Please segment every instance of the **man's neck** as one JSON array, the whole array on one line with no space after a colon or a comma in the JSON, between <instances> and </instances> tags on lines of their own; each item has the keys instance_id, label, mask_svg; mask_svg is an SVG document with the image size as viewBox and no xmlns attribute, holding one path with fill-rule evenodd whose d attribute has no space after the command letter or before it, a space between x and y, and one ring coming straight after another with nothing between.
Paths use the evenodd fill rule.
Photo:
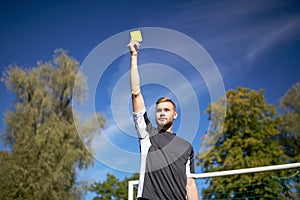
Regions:
<instances>
[{"instance_id":1,"label":"man's neck","mask_svg":"<svg viewBox=\"0 0 300 200\"><path fill-rule=\"evenodd\" d=\"M172 134L173 133L172 126L168 127L161 127L163 128L159 127L157 128L161 131L159 132L168 132Z\"/></svg>"}]
</instances>

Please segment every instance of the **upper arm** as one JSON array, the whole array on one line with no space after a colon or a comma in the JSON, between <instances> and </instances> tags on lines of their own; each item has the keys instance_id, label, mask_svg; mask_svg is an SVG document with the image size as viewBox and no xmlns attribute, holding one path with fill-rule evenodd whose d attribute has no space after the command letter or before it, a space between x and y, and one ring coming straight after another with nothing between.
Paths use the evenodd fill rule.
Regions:
<instances>
[{"instance_id":1,"label":"upper arm","mask_svg":"<svg viewBox=\"0 0 300 200\"><path fill-rule=\"evenodd\" d=\"M146 109L145 109L140 112L136 113L133 113L133 117L135 125L136 130L138 135L140 139L144 139L148 137L149 139L149 134L147 130L147 127L149 124L148 118L146 113Z\"/></svg>"},{"instance_id":2,"label":"upper arm","mask_svg":"<svg viewBox=\"0 0 300 200\"><path fill-rule=\"evenodd\" d=\"M186 165L186 175L189 176L193 173L195 173L194 160L194 151L192 146L190 144L190 151L188 159Z\"/></svg>"},{"instance_id":3,"label":"upper arm","mask_svg":"<svg viewBox=\"0 0 300 200\"><path fill-rule=\"evenodd\" d=\"M194 153L193 148L191 145L191 150L187 164L186 169L187 167L187 177L188 175L186 188L187 192L188 200L198 200L199 198L196 182L195 182L194 178L190 177L192 173L195 173L194 162Z\"/></svg>"}]
</instances>

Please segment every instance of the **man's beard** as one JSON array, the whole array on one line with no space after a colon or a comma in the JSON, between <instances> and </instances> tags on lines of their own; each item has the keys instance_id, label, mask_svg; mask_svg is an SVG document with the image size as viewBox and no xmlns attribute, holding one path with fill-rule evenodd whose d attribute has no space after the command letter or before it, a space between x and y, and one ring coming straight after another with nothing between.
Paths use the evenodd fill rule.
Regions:
<instances>
[{"instance_id":1,"label":"man's beard","mask_svg":"<svg viewBox=\"0 0 300 200\"><path fill-rule=\"evenodd\" d=\"M173 124L174 123L169 121L165 123L158 123L157 121L158 128L161 132L162 130L165 131L169 129Z\"/></svg>"}]
</instances>

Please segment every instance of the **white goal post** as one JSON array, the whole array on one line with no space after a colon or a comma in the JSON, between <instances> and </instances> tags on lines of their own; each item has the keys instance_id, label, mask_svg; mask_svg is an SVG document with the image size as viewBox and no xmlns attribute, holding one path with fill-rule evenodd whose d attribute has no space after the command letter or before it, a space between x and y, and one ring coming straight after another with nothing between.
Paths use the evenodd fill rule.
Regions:
<instances>
[{"instance_id":1,"label":"white goal post","mask_svg":"<svg viewBox=\"0 0 300 200\"><path fill-rule=\"evenodd\" d=\"M213 172L197 174L191 174L191 176L189 177L198 178L208 178L222 176L234 175L241 174L253 173L270 171L286 169L299 168L300 168L300 163L293 163L289 164L276 165L260 167L241 169L235 170L220 171L218 172ZM139 184L139 181L137 180L133 180L128 182L128 200L134 200L134 186Z\"/></svg>"}]
</instances>

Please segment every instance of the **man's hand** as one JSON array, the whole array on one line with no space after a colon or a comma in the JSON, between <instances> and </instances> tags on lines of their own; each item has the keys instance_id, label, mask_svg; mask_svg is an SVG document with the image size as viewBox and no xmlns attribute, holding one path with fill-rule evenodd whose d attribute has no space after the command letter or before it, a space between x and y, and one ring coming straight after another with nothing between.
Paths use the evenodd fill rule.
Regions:
<instances>
[{"instance_id":1,"label":"man's hand","mask_svg":"<svg viewBox=\"0 0 300 200\"><path fill-rule=\"evenodd\" d=\"M140 46L140 43L136 40L131 39L129 44L127 46L129 49L131 53L131 55L136 55L138 54L138 50Z\"/></svg>"}]
</instances>

